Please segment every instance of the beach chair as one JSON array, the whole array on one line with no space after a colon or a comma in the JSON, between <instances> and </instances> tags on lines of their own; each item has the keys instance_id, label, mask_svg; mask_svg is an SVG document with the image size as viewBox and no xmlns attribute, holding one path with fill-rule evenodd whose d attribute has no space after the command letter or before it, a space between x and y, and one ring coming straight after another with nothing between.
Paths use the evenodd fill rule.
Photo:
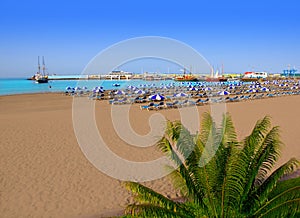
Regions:
<instances>
[{"instance_id":1,"label":"beach chair","mask_svg":"<svg viewBox=\"0 0 300 218\"><path fill-rule=\"evenodd\" d=\"M172 108L178 108L179 106L179 101L177 99L176 101L172 103Z\"/></svg>"},{"instance_id":2,"label":"beach chair","mask_svg":"<svg viewBox=\"0 0 300 218\"><path fill-rule=\"evenodd\" d=\"M229 101L234 102L239 100L239 98L240 97L236 96L232 98L229 98Z\"/></svg>"},{"instance_id":3,"label":"beach chair","mask_svg":"<svg viewBox=\"0 0 300 218\"><path fill-rule=\"evenodd\" d=\"M179 107L183 107L188 106L188 100L184 100L183 102L179 102Z\"/></svg>"},{"instance_id":4,"label":"beach chair","mask_svg":"<svg viewBox=\"0 0 300 218\"><path fill-rule=\"evenodd\" d=\"M223 98L221 97L219 98L213 98L211 99L212 103L218 103L223 101Z\"/></svg>"},{"instance_id":5,"label":"beach chair","mask_svg":"<svg viewBox=\"0 0 300 218\"><path fill-rule=\"evenodd\" d=\"M195 105L198 106L203 106L204 104L202 99L197 99L199 100L195 101Z\"/></svg>"},{"instance_id":6,"label":"beach chair","mask_svg":"<svg viewBox=\"0 0 300 218\"><path fill-rule=\"evenodd\" d=\"M149 104L148 108L147 109L148 111L153 110L157 110L157 106L158 108L159 104L152 103L154 104Z\"/></svg>"},{"instance_id":7,"label":"beach chair","mask_svg":"<svg viewBox=\"0 0 300 218\"><path fill-rule=\"evenodd\" d=\"M166 107L164 102L160 102L159 104L155 105L154 105L156 110L159 110L167 108Z\"/></svg>"},{"instance_id":8,"label":"beach chair","mask_svg":"<svg viewBox=\"0 0 300 218\"><path fill-rule=\"evenodd\" d=\"M196 105L195 101L193 101L189 100L188 102L188 106L196 106Z\"/></svg>"},{"instance_id":9,"label":"beach chair","mask_svg":"<svg viewBox=\"0 0 300 218\"><path fill-rule=\"evenodd\" d=\"M154 105L154 103L152 102L147 105L141 105L140 108L142 110L146 110L150 107L153 107Z\"/></svg>"},{"instance_id":10,"label":"beach chair","mask_svg":"<svg viewBox=\"0 0 300 218\"><path fill-rule=\"evenodd\" d=\"M117 98L113 98L115 99L109 100L109 104L113 104L119 101L119 99Z\"/></svg>"},{"instance_id":11,"label":"beach chair","mask_svg":"<svg viewBox=\"0 0 300 218\"><path fill-rule=\"evenodd\" d=\"M246 95L248 96L244 96L245 101L246 100L249 100L251 96L252 95Z\"/></svg>"},{"instance_id":12,"label":"beach chair","mask_svg":"<svg viewBox=\"0 0 300 218\"><path fill-rule=\"evenodd\" d=\"M261 99L262 98L264 94L259 94L261 95L257 95L256 98L257 99Z\"/></svg>"}]
</instances>

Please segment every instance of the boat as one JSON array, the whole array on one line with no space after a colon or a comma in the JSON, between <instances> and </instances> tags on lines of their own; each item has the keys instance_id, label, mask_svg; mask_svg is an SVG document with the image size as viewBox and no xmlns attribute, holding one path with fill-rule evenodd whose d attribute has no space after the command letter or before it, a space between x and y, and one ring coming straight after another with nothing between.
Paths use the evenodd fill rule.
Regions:
<instances>
[{"instance_id":1,"label":"boat","mask_svg":"<svg viewBox=\"0 0 300 218\"><path fill-rule=\"evenodd\" d=\"M183 75L179 76L177 76L173 79L176 81L180 81L183 82L188 81L192 82L194 81L198 81L198 79L190 73L189 75L186 74L185 67L183 70Z\"/></svg>"},{"instance_id":2,"label":"boat","mask_svg":"<svg viewBox=\"0 0 300 218\"><path fill-rule=\"evenodd\" d=\"M215 78L211 77L207 77L205 81L208 82L224 82L228 81L228 79L224 77L219 77Z\"/></svg>"},{"instance_id":3,"label":"boat","mask_svg":"<svg viewBox=\"0 0 300 218\"><path fill-rule=\"evenodd\" d=\"M223 76L224 75L220 76L218 74L218 69L215 74L214 72L214 70L212 67L211 70L211 75L205 79L205 81L210 82L225 82L229 79Z\"/></svg>"},{"instance_id":4,"label":"boat","mask_svg":"<svg viewBox=\"0 0 300 218\"><path fill-rule=\"evenodd\" d=\"M115 70L113 71L112 71L107 75L105 77L106 80L130 80L133 76L134 75L130 72L126 72L119 70Z\"/></svg>"},{"instance_id":5,"label":"boat","mask_svg":"<svg viewBox=\"0 0 300 218\"><path fill-rule=\"evenodd\" d=\"M38 76L40 77L36 77L36 83L48 83L48 76Z\"/></svg>"},{"instance_id":6,"label":"boat","mask_svg":"<svg viewBox=\"0 0 300 218\"><path fill-rule=\"evenodd\" d=\"M265 72L245 72L243 78L242 76L241 81L246 82L254 82L260 80L266 79L268 76L269 75Z\"/></svg>"},{"instance_id":7,"label":"boat","mask_svg":"<svg viewBox=\"0 0 300 218\"><path fill-rule=\"evenodd\" d=\"M43 60L42 59L43 63L43 73L41 74L40 70L40 66L39 55L38 57L38 71L36 75L35 74L35 79L36 83L48 83L48 77L45 73L46 68L45 67L44 55L42 58Z\"/></svg>"}]
</instances>

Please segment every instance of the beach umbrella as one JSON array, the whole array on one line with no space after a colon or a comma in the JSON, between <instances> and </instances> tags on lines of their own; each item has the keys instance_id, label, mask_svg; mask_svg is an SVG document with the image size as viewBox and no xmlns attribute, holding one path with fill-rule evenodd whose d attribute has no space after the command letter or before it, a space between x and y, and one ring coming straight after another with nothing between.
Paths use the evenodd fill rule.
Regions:
<instances>
[{"instance_id":1,"label":"beach umbrella","mask_svg":"<svg viewBox=\"0 0 300 218\"><path fill-rule=\"evenodd\" d=\"M251 93L254 92L258 92L258 90L254 89L250 89L246 91L250 93L251 91Z\"/></svg>"},{"instance_id":2,"label":"beach umbrella","mask_svg":"<svg viewBox=\"0 0 300 218\"><path fill-rule=\"evenodd\" d=\"M153 94L155 95L151 95L149 98L150 100L157 101L161 101L165 99L165 97L159 94Z\"/></svg>"},{"instance_id":3,"label":"beach umbrella","mask_svg":"<svg viewBox=\"0 0 300 218\"><path fill-rule=\"evenodd\" d=\"M127 86L127 89L134 89L136 87L134 86L131 85Z\"/></svg>"},{"instance_id":4,"label":"beach umbrella","mask_svg":"<svg viewBox=\"0 0 300 218\"><path fill-rule=\"evenodd\" d=\"M290 88L292 89L298 89L298 87L297 86L293 86L293 87Z\"/></svg>"},{"instance_id":5,"label":"beach umbrella","mask_svg":"<svg viewBox=\"0 0 300 218\"><path fill-rule=\"evenodd\" d=\"M137 93L135 94L142 95L146 93L146 92L142 90L138 90L134 92Z\"/></svg>"},{"instance_id":6,"label":"beach umbrella","mask_svg":"<svg viewBox=\"0 0 300 218\"><path fill-rule=\"evenodd\" d=\"M163 87L160 88L162 89L169 89L171 87L167 86L163 86Z\"/></svg>"},{"instance_id":7,"label":"beach umbrella","mask_svg":"<svg viewBox=\"0 0 300 218\"><path fill-rule=\"evenodd\" d=\"M211 91L213 89L210 87L206 87L205 86L204 91Z\"/></svg>"},{"instance_id":8,"label":"beach umbrella","mask_svg":"<svg viewBox=\"0 0 300 218\"><path fill-rule=\"evenodd\" d=\"M266 91L264 92L270 91L268 88L264 87L263 88L262 86L261 91Z\"/></svg>"},{"instance_id":9,"label":"beach umbrella","mask_svg":"<svg viewBox=\"0 0 300 218\"><path fill-rule=\"evenodd\" d=\"M195 87L193 87L188 90L190 91L198 91L199 89Z\"/></svg>"},{"instance_id":10,"label":"beach umbrella","mask_svg":"<svg viewBox=\"0 0 300 218\"><path fill-rule=\"evenodd\" d=\"M179 98L188 97L188 94L184 93L180 92L182 93L174 94L173 98L174 97Z\"/></svg>"},{"instance_id":11,"label":"beach umbrella","mask_svg":"<svg viewBox=\"0 0 300 218\"><path fill-rule=\"evenodd\" d=\"M93 89L93 92L96 93L104 93L104 90L99 87L97 87Z\"/></svg>"},{"instance_id":12,"label":"beach umbrella","mask_svg":"<svg viewBox=\"0 0 300 218\"><path fill-rule=\"evenodd\" d=\"M126 94L123 90L119 90L114 93L116 95L125 95Z\"/></svg>"},{"instance_id":13,"label":"beach umbrella","mask_svg":"<svg viewBox=\"0 0 300 218\"><path fill-rule=\"evenodd\" d=\"M81 88L79 87L75 87L75 91L81 90Z\"/></svg>"},{"instance_id":14,"label":"beach umbrella","mask_svg":"<svg viewBox=\"0 0 300 218\"><path fill-rule=\"evenodd\" d=\"M218 92L218 95L227 95L231 94L227 91L222 91Z\"/></svg>"},{"instance_id":15,"label":"beach umbrella","mask_svg":"<svg viewBox=\"0 0 300 218\"><path fill-rule=\"evenodd\" d=\"M73 89L73 88L69 86L65 88L67 89L65 90L69 90L68 91Z\"/></svg>"}]
</instances>

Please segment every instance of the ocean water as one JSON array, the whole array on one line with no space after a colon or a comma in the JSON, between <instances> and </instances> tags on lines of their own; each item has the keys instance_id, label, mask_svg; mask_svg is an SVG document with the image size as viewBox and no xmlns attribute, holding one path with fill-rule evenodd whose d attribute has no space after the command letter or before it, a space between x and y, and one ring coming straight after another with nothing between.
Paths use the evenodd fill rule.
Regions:
<instances>
[{"instance_id":1,"label":"ocean water","mask_svg":"<svg viewBox=\"0 0 300 218\"><path fill-rule=\"evenodd\" d=\"M47 83L41 84L36 83L35 81L23 79L0 79L0 96L3 95L21 94L28 93L38 93L61 92L65 92L68 86L73 87L87 87L90 91L95 87L103 86L105 90L118 89L124 89L130 85L135 86L139 88L155 86L157 87L168 86L172 85L177 86L184 85L182 86L195 85L198 83L192 82L176 82L172 80L153 81L137 80L51 80ZM199 82L206 86L216 86L220 83L210 82ZM116 88L113 84L117 83L121 85ZM226 84L231 83L235 83L233 82L226 82Z\"/></svg>"},{"instance_id":2,"label":"ocean water","mask_svg":"<svg viewBox=\"0 0 300 218\"><path fill-rule=\"evenodd\" d=\"M39 93L60 92L64 92L68 86L73 87L82 87L86 86L90 91L95 87L99 86L103 86L105 90L114 89L121 89L125 88L130 85L139 87L142 86L157 85L155 86L167 85L175 82L171 80L161 81L155 81L133 80L74 80L51 80L47 83L42 84L35 83L35 81L23 79L0 79L0 95L7 95L29 93ZM117 83L121 85L118 88L112 85Z\"/></svg>"}]
</instances>

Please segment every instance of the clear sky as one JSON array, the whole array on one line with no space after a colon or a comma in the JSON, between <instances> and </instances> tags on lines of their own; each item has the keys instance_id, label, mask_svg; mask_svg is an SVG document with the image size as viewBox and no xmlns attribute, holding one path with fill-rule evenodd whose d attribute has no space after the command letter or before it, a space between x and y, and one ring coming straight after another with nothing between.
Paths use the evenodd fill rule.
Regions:
<instances>
[{"instance_id":1,"label":"clear sky","mask_svg":"<svg viewBox=\"0 0 300 218\"><path fill-rule=\"evenodd\" d=\"M232 0L165 1L161 0L143 1L93 1L45 0L38 1L28 0L24 1L0 0L0 77L28 77L35 73L38 55L45 56L49 73L64 74L80 74L88 62L103 49L122 40L134 37L145 36L161 36L173 38L188 44L201 53L212 65L219 66L223 63L225 72L243 72L249 70L263 70L271 72L280 72L290 64L300 69L300 4L298 0L268 0L236 1Z\"/></svg>"}]
</instances>

